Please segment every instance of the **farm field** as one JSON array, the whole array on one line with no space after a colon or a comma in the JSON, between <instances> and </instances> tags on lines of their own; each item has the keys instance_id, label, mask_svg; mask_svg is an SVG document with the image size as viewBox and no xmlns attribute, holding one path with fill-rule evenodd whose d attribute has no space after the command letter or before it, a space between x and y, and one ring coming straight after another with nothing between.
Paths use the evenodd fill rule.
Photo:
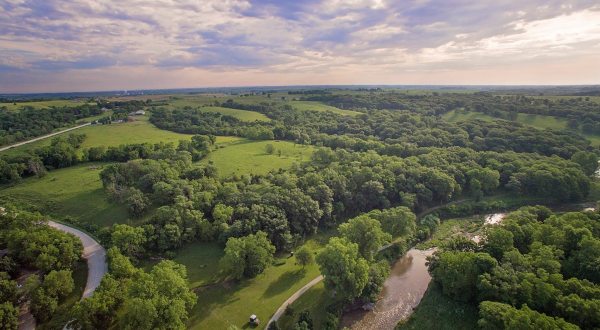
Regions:
<instances>
[{"instance_id":1,"label":"farm field","mask_svg":"<svg viewBox=\"0 0 600 330\"><path fill-rule=\"evenodd\" d=\"M33 177L25 179L16 186L0 188L0 201L14 201L50 215L60 220L68 216L78 222L96 225L100 227L107 226L117 223L127 223L129 218L125 206L109 203L106 199L99 176L103 163L88 163L67 168L52 171L42 178Z\"/></svg>"},{"instance_id":2,"label":"farm field","mask_svg":"<svg viewBox=\"0 0 600 330\"><path fill-rule=\"evenodd\" d=\"M37 109L46 109L52 107L73 106L82 105L88 102L85 100L50 100L46 101L38 101L26 102L6 103L0 103L0 108L5 107L10 111L18 110L26 106L30 106Z\"/></svg>"},{"instance_id":3,"label":"farm field","mask_svg":"<svg viewBox=\"0 0 600 330\"><path fill-rule=\"evenodd\" d=\"M221 329L232 325L242 328L247 325L249 315L256 314L261 321L261 326L267 323L271 316L288 297L320 274L317 265L313 263L303 268L295 263L295 258L286 255L277 258L274 265L266 269L263 273L252 279L245 279L239 282L225 282L197 290L198 302L190 314L189 329ZM303 245L314 254L321 249L329 238L329 233L323 233L313 237ZM197 264L188 258L178 260L188 267L188 273L192 274ZM192 284L195 280L190 278Z\"/></svg>"},{"instance_id":4,"label":"farm field","mask_svg":"<svg viewBox=\"0 0 600 330\"><path fill-rule=\"evenodd\" d=\"M215 150L200 162L205 163L212 162L217 168L221 176L227 176L233 174L265 174L272 170L282 168L288 168L294 163L299 163L310 160L312 153L315 149L313 146L306 146L297 144L287 141L258 141L240 140L220 149ZM274 154L267 154L266 147L269 143L275 147ZM281 156L278 155L278 151L281 151Z\"/></svg>"},{"instance_id":5,"label":"farm field","mask_svg":"<svg viewBox=\"0 0 600 330\"><path fill-rule=\"evenodd\" d=\"M293 107L301 111L305 111L309 110L327 112L325 111L330 111L338 114L345 115L356 116L361 114L360 112L349 110L345 110L341 109L318 102L314 101L291 101L289 104Z\"/></svg>"}]
</instances>

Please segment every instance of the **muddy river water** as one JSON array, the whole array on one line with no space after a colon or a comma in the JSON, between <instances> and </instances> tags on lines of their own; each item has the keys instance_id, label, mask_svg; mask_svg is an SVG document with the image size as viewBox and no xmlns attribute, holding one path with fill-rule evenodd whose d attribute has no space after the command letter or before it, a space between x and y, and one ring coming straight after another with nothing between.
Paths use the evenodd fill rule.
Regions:
<instances>
[{"instance_id":1,"label":"muddy river water","mask_svg":"<svg viewBox=\"0 0 600 330\"><path fill-rule=\"evenodd\" d=\"M383 330L394 329L398 322L410 316L414 308L418 306L428 286L431 279L426 266L426 258L434 253L435 249L421 250L411 248L403 257L396 261L392 267L390 275L384 283L384 287L373 310L367 311L361 309L346 313L342 316L342 327L347 327L353 329ZM485 216L485 225L497 225L504 219L505 213L498 213ZM477 235L471 239L480 240Z\"/></svg>"},{"instance_id":2,"label":"muddy river water","mask_svg":"<svg viewBox=\"0 0 600 330\"><path fill-rule=\"evenodd\" d=\"M393 265L390 275L386 280L380 298L375 305L375 308L371 311L358 310L345 314L342 319L342 325L354 329L393 329L399 321L409 316L414 308L418 305L427 288L431 278L427 270L426 263L426 257L431 255L435 249L423 250L411 249Z\"/></svg>"}]
</instances>

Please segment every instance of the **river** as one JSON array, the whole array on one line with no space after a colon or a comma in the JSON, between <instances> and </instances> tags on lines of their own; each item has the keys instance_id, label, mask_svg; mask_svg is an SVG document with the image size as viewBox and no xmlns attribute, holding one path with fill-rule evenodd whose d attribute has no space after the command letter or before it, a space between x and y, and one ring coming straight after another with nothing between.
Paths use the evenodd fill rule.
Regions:
<instances>
[{"instance_id":1,"label":"river","mask_svg":"<svg viewBox=\"0 0 600 330\"><path fill-rule=\"evenodd\" d=\"M393 264L390 275L384 283L384 287L376 304L374 309L371 311L356 310L345 314L342 319L342 327L348 327L352 329L371 329L375 330L394 329L398 322L411 314L414 308L418 305L426 290L431 279L426 266L426 258L432 254L436 249L420 250L413 248Z\"/></svg>"},{"instance_id":2,"label":"river","mask_svg":"<svg viewBox=\"0 0 600 330\"><path fill-rule=\"evenodd\" d=\"M393 264L390 275L384 283L384 287L376 304L372 311L367 311L360 309L345 313L342 318L341 326L359 330L367 329L372 330L385 330L394 329L400 321L407 318L418 305L427 289L431 279L426 264L426 258L434 253L435 249L419 250L413 248ZM485 225L496 225L501 223L506 213L496 213L485 216L484 221ZM480 240L479 235L471 238L476 241Z\"/></svg>"}]
</instances>

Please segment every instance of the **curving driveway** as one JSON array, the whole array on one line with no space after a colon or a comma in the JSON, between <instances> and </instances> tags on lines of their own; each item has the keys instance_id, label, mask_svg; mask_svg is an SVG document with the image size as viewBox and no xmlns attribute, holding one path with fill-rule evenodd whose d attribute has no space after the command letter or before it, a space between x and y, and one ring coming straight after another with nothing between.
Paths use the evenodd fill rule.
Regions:
<instances>
[{"instance_id":1,"label":"curving driveway","mask_svg":"<svg viewBox=\"0 0 600 330\"><path fill-rule=\"evenodd\" d=\"M52 227L77 236L81 241L84 247L83 254L83 258L87 260L88 270L87 282L81 299L91 296L92 294L99 285L103 277L108 270L106 259L106 251L100 244L87 234L77 229L58 223L49 220L48 225Z\"/></svg>"}]
</instances>

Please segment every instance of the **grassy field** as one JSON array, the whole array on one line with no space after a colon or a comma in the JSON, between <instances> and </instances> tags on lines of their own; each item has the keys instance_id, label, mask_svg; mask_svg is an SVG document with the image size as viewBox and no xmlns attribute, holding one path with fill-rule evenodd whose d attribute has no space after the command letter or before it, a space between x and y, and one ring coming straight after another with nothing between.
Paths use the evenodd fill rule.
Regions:
<instances>
[{"instance_id":1,"label":"grassy field","mask_svg":"<svg viewBox=\"0 0 600 330\"><path fill-rule=\"evenodd\" d=\"M108 202L100 181L99 174L103 165L102 163L89 163L72 167L52 171L42 178L31 177L14 186L0 188L0 200L20 202L59 219L69 216L83 223L95 224L102 227L118 223L125 223L130 222L126 209L121 205Z\"/></svg>"},{"instance_id":2,"label":"grassy field","mask_svg":"<svg viewBox=\"0 0 600 330\"><path fill-rule=\"evenodd\" d=\"M443 330L464 329L477 329L478 311L477 307L478 306L454 301L443 295L439 287L431 283L420 303L408 320L397 325L396 330L429 329Z\"/></svg>"},{"instance_id":3,"label":"grassy field","mask_svg":"<svg viewBox=\"0 0 600 330\"><path fill-rule=\"evenodd\" d=\"M82 105L88 102L85 100L49 100L47 101L20 102L14 103L0 103L0 108L5 107L11 111L18 110L26 106L30 106L37 109L46 109L52 107L73 106Z\"/></svg>"},{"instance_id":4,"label":"grassy field","mask_svg":"<svg viewBox=\"0 0 600 330\"><path fill-rule=\"evenodd\" d=\"M311 110L314 111L330 111L339 114L343 115L347 115L354 116L362 114L356 111L339 109L339 108L323 104L324 103L313 101L291 101L289 104L296 109L303 111Z\"/></svg>"},{"instance_id":5,"label":"grassy field","mask_svg":"<svg viewBox=\"0 0 600 330\"><path fill-rule=\"evenodd\" d=\"M212 162L217 168L221 176L227 176L233 174L264 174L272 170L282 168L288 168L294 163L299 163L309 160L314 150L312 146L297 145L291 142L285 141L256 141L240 140L225 147L212 152L209 156L202 160L203 163ZM272 144L276 151L272 154L266 153L266 145ZM278 151L281 151L281 156L278 155Z\"/></svg>"},{"instance_id":6,"label":"grassy field","mask_svg":"<svg viewBox=\"0 0 600 330\"><path fill-rule=\"evenodd\" d=\"M187 266L189 287L196 288L217 282L219 279L219 272L218 263L224 253L222 246L215 242L193 242L178 250L174 259L177 263L183 264ZM158 260L144 260L141 266L148 271L154 265L158 263Z\"/></svg>"},{"instance_id":7,"label":"grassy field","mask_svg":"<svg viewBox=\"0 0 600 330\"><path fill-rule=\"evenodd\" d=\"M319 275L318 267L314 263L304 268L295 264L295 258L284 256L277 259L274 265L266 269L264 273L253 279L248 279L237 282L226 282L202 288L197 290L198 302L190 314L189 328L194 329L226 329L232 325L241 328L247 328L249 315L256 314L264 325L281 304L292 294L311 280ZM314 253L320 250L329 238L329 234L320 234L307 241L304 246ZM188 267L190 274L195 273L194 268L198 267L198 261L191 258L183 258L178 260ZM190 278L191 283L197 283L197 279ZM214 264L206 267L216 267Z\"/></svg>"},{"instance_id":8,"label":"grassy field","mask_svg":"<svg viewBox=\"0 0 600 330\"><path fill-rule=\"evenodd\" d=\"M136 121L123 123L117 123L109 125L94 125L75 130L68 133L82 134L86 134L86 138L82 144L82 148L86 148L100 146L117 146L123 144L142 143L177 142L183 139L191 139L192 135L188 134L182 134L160 129L151 124L145 116L136 117ZM52 139L46 139L4 151L3 153L12 154L21 154L39 147L49 145ZM229 140L235 140L238 138L230 137L219 138L217 142L223 142Z\"/></svg>"},{"instance_id":9,"label":"grassy field","mask_svg":"<svg viewBox=\"0 0 600 330\"><path fill-rule=\"evenodd\" d=\"M258 121L271 121L268 117L263 114L257 112L251 111L234 109L222 107L207 106L205 107L200 107L199 110L206 112L216 112L220 113L224 115L229 115L237 118L243 121L249 122Z\"/></svg>"},{"instance_id":10,"label":"grassy field","mask_svg":"<svg viewBox=\"0 0 600 330\"><path fill-rule=\"evenodd\" d=\"M517 122L535 127L540 129L544 129L567 130L567 119L552 116L529 114L519 113L516 120ZM490 121L499 120L498 118L482 113L471 111L467 112L459 110L453 110L443 115L442 118L448 121L453 122L465 121L475 119ZM593 145L600 145L600 136L577 132L587 139L591 141Z\"/></svg>"}]
</instances>

